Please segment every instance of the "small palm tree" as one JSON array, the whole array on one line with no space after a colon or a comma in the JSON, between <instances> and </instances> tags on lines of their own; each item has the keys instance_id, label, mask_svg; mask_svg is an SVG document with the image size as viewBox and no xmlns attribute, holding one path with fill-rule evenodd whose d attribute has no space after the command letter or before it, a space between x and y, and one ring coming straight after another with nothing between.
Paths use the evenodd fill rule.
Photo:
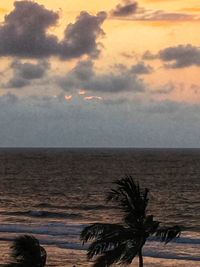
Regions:
<instances>
[{"instance_id":1,"label":"small palm tree","mask_svg":"<svg viewBox=\"0 0 200 267\"><path fill-rule=\"evenodd\" d=\"M40 246L39 242L35 237L28 235L23 235L25 236L20 236L15 239L11 247L11 256L12 258L10 263L3 266L8 267L44 267L46 262L46 252L44 248Z\"/></svg>"},{"instance_id":2,"label":"small palm tree","mask_svg":"<svg viewBox=\"0 0 200 267\"><path fill-rule=\"evenodd\" d=\"M180 236L180 226L166 227L160 227L160 222L156 221L152 215L147 215L148 196L149 190L145 188L143 191L137 182L136 184L131 176L128 176L123 179L115 181L116 188L112 190L108 196L108 201L116 201L123 213L123 220L122 224L98 223L93 224L84 228L81 234L81 239L83 243L93 240L93 241L88 248L88 254L87 252L88 259L96 258L93 267L103 267L109 266L115 263L124 264L130 264L135 257L139 256L139 267L143 267L143 262L142 249L145 243L150 236L156 236L161 241L167 243L173 239Z\"/></svg>"}]
</instances>

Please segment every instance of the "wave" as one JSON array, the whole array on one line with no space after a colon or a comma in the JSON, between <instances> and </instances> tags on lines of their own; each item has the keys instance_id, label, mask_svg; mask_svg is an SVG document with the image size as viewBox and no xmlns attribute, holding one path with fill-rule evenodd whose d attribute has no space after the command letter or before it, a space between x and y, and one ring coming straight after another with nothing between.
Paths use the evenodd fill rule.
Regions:
<instances>
[{"instance_id":1,"label":"wave","mask_svg":"<svg viewBox=\"0 0 200 267\"><path fill-rule=\"evenodd\" d=\"M157 258L173 260L181 260L196 261L200 261L200 257L189 255L179 255L167 252L166 253L164 252L160 252L158 253L150 251L145 251L144 249L144 256L147 257Z\"/></svg>"},{"instance_id":2,"label":"wave","mask_svg":"<svg viewBox=\"0 0 200 267\"><path fill-rule=\"evenodd\" d=\"M28 210L30 211L25 211L7 212L0 212L1 215L12 216L23 216L45 218L66 218L71 219L76 218L74 219L81 218L83 217L80 214L76 213L71 213L59 212L55 212L39 210Z\"/></svg>"},{"instance_id":3,"label":"wave","mask_svg":"<svg viewBox=\"0 0 200 267\"><path fill-rule=\"evenodd\" d=\"M24 224L1 224L0 227L0 232L2 233L6 233L25 234L23 233L32 234L44 235L57 236L78 236L83 228L83 225L72 225L68 224L58 223L54 222L56 223L49 223L42 225L38 226L36 225L32 225L28 226Z\"/></svg>"},{"instance_id":4,"label":"wave","mask_svg":"<svg viewBox=\"0 0 200 267\"><path fill-rule=\"evenodd\" d=\"M32 224L33 225L19 224L1 224L0 227L0 232L13 233L27 233L43 235L58 236L76 236L78 237L80 235L81 231L86 225L84 224L73 224L58 222L54 222L52 223L48 223L40 225L36 225ZM200 238L197 238L185 237L184 236L179 238L172 241L171 243L194 245L200 245ZM156 238L151 238L147 240L149 241L147 242L156 242L160 239Z\"/></svg>"},{"instance_id":5,"label":"wave","mask_svg":"<svg viewBox=\"0 0 200 267\"><path fill-rule=\"evenodd\" d=\"M199 238L195 238L194 240L194 238L186 237L179 237L181 238L177 238L171 241L171 243L185 244L189 244L200 245L200 240ZM154 238L149 238L148 241L151 242L159 241L159 238L153 237Z\"/></svg>"},{"instance_id":6,"label":"wave","mask_svg":"<svg viewBox=\"0 0 200 267\"><path fill-rule=\"evenodd\" d=\"M70 205L55 205L47 203L41 203L37 205L34 206L37 208L43 208L60 209L65 209L82 210L103 210L118 209L118 207L116 206L107 206L99 204L98 205L92 204L85 205L85 204L69 206Z\"/></svg>"},{"instance_id":7,"label":"wave","mask_svg":"<svg viewBox=\"0 0 200 267\"><path fill-rule=\"evenodd\" d=\"M174 253L166 252L159 252L159 253L155 251L155 252L150 249L146 249L144 248L143 256L146 257L161 259L171 260L175 260L194 261L200 261L200 257L193 255L179 255ZM54 240L48 239L44 239L40 238L40 242L42 245L51 246L55 246L62 249L79 250L84 250L84 251L89 247L86 245L83 246L81 243L73 243L65 241ZM10 237L3 237L5 238L0 238L0 241L11 241L14 239Z\"/></svg>"},{"instance_id":8,"label":"wave","mask_svg":"<svg viewBox=\"0 0 200 267\"><path fill-rule=\"evenodd\" d=\"M153 251L150 249L149 248L147 249L144 248L143 255L144 257L148 257L160 259L173 260L195 261L200 261L200 257L199 257L195 255L180 255L173 253L169 252L165 252L161 251L162 252ZM55 246L62 249L77 250L84 250L84 251L88 248L88 244L83 246L80 241L80 243L75 243L59 240L53 240L45 238L41 238L40 236L40 242L42 245L46 245ZM2 237L1 236L0 241L11 241L14 239L11 237Z\"/></svg>"},{"instance_id":9,"label":"wave","mask_svg":"<svg viewBox=\"0 0 200 267\"><path fill-rule=\"evenodd\" d=\"M38 225L14 224L0 224L0 232L2 233L0 236L0 241L12 241L15 236L19 234L32 234L36 236L40 240L41 244L46 245L54 246L63 249L81 250L85 250L89 247L85 245L83 247L79 239L80 231L84 228L85 224L67 224L59 222L55 222L53 223L46 223L42 225ZM151 243L157 240L151 240L144 249L144 256L148 257L179 260L200 261L200 258L197 252L200 244L200 239L196 238L185 237L181 237L174 242L171 247L172 251L164 251L160 250L159 246L155 243L156 247ZM189 254L179 254L183 245L183 249ZM193 251L191 255L191 247L193 247ZM180 244L174 244L178 242Z\"/></svg>"}]
</instances>

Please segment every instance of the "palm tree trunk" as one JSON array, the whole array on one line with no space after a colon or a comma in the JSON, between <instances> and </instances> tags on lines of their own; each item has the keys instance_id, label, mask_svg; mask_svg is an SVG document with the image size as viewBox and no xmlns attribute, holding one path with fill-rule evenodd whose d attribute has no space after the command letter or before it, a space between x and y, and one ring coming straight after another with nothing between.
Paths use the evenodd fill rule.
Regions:
<instances>
[{"instance_id":1,"label":"palm tree trunk","mask_svg":"<svg viewBox=\"0 0 200 267\"><path fill-rule=\"evenodd\" d=\"M139 260L139 267L143 267L143 262L142 249L140 249L138 254Z\"/></svg>"}]
</instances>

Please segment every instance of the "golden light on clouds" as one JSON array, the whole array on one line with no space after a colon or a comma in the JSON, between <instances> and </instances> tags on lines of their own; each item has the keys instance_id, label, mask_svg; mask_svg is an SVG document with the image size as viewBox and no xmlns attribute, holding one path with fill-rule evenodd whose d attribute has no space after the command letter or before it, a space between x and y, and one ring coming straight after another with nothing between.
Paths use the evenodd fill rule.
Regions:
<instances>
[{"instance_id":1,"label":"golden light on clouds","mask_svg":"<svg viewBox=\"0 0 200 267\"><path fill-rule=\"evenodd\" d=\"M84 99L87 100L91 101L92 100L103 100L103 98L99 96L85 96Z\"/></svg>"},{"instance_id":2,"label":"golden light on clouds","mask_svg":"<svg viewBox=\"0 0 200 267\"><path fill-rule=\"evenodd\" d=\"M65 100L69 101L72 100L73 96L71 95L66 95L64 96Z\"/></svg>"},{"instance_id":3,"label":"golden light on clouds","mask_svg":"<svg viewBox=\"0 0 200 267\"><path fill-rule=\"evenodd\" d=\"M0 142L5 148L12 145L31 146L102 146L116 146L136 145L161 147L169 139L167 146L182 130L181 118L185 124L189 125L189 130L185 128L185 141L189 131L192 139L195 132L199 144L200 123L193 120L193 115L200 118L200 81L199 77L200 63L200 2L196 0L185 1L177 0L86 0L16 0L1 0L0 5L0 90L0 125L2 125ZM174 129L178 126L178 130L171 133L172 125ZM125 6L131 6L131 8L120 9ZM188 109L190 114L187 119Z\"/></svg>"},{"instance_id":4,"label":"golden light on clouds","mask_svg":"<svg viewBox=\"0 0 200 267\"><path fill-rule=\"evenodd\" d=\"M98 48L101 52L98 57L92 59L99 71L103 73L109 72L111 66L119 64L123 64L126 66L131 66L142 60L142 56L146 50L150 50L153 54L157 54L162 49L169 47L174 47L183 44L191 44L199 48L200 40L199 29L200 21L193 21L200 11L200 7L198 1L193 0L189 1L151 0L145 0L137 1L140 9L140 15L144 14L154 14L153 18L148 20L142 19L135 20L133 17L112 17L110 13L121 1L112 0L108 1L90 0L86 1L80 0L59 0L55 1L49 0L37 0L36 2L43 5L46 9L58 12L60 16L58 23L49 31L61 40L67 25L75 22L81 11L85 10L90 14L94 15L103 10L107 12L108 16L101 27L105 35L97 37ZM142 76L143 81L152 81L154 85L164 84L170 81L181 83L187 83L189 89L191 84L200 84L196 75L197 69L191 67L180 69L167 70L163 67L163 63L157 59L157 61L149 61L149 64L155 68L154 72L148 76ZM83 60L83 57L71 58L67 61L61 61L58 57L54 56L49 59L52 69L50 74L60 73L64 76L74 68L79 61ZM13 9L14 0L8 0L0 3L0 14L3 22L3 16L10 13ZM102 96L85 96L87 93L83 85L76 88L84 88L78 91L78 95L83 95L85 100L103 100ZM11 62L11 58L1 58L2 62L8 66ZM186 100L194 98L194 95L188 90L188 95L184 94ZM165 15L165 19L156 19L157 14ZM70 102L72 95L65 95L65 100ZM170 95L177 99L179 95L175 93ZM84 59L88 57L84 55ZM2 72L4 67L1 67ZM180 96L181 100L184 97ZM191 94L190 98L187 97Z\"/></svg>"},{"instance_id":5,"label":"golden light on clouds","mask_svg":"<svg viewBox=\"0 0 200 267\"><path fill-rule=\"evenodd\" d=\"M81 95L85 95L86 93L86 91L84 90L79 90L78 94Z\"/></svg>"}]
</instances>

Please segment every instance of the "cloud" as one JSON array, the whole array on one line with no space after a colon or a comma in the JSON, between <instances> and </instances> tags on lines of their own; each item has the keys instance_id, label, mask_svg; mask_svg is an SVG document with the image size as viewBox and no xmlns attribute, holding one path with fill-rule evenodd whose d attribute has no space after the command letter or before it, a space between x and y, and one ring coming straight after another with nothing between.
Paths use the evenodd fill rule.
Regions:
<instances>
[{"instance_id":1,"label":"cloud","mask_svg":"<svg viewBox=\"0 0 200 267\"><path fill-rule=\"evenodd\" d=\"M106 17L106 12L101 12L94 16L91 15L86 12L83 12L77 17L75 22L68 25L65 31L63 40L59 41L56 35L48 34L49 28L57 25L59 17L58 13L47 9L44 6L32 1L14 1L14 9L12 12L5 16L4 22L0 26L0 56L14 56L26 58L43 58L51 56L58 56L63 59L67 59L79 57L85 55L97 56L100 52L99 48L99 44L96 40L98 37L104 34L103 30L101 29L101 25Z\"/></svg>"},{"instance_id":2,"label":"cloud","mask_svg":"<svg viewBox=\"0 0 200 267\"><path fill-rule=\"evenodd\" d=\"M103 99L103 104L108 105L117 105L126 104L130 102L128 101L132 102L127 98L123 97L118 98L114 97L116 98L111 98Z\"/></svg>"},{"instance_id":3,"label":"cloud","mask_svg":"<svg viewBox=\"0 0 200 267\"><path fill-rule=\"evenodd\" d=\"M63 90L68 91L78 90L82 89L86 91L98 92L105 93L110 93L129 92L127 91L134 92L142 92L145 90L145 86L142 80L137 77L131 70L120 68L119 67L117 71L113 72L102 73L98 73L94 70L94 66L92 61L89 60L85 61L79 61L75 68L70 71L66 76L62 77L57 77L57 82Z\"/></svg>"},{"instance_id":4,"label":"cloud","mask_svg":"<svg viewBox=\"0 0 200 267\"><path fill-rule=\"evenodd\" d=\"M106 13L104 12L100 12L95 16L90 15L86 12L81 12L81 13L74 24L69 24L66 29L65 31L65 35L64 39L61 44L62 49L62 53L61 57L64 58L68 58L79 57L82 55L86 54L90 55L94 57L98 56L100 52L96 39L100 36L105 35L104 31L100 27L103 22L106 18Z\"/></svg>"},{"instance_id":5,"label":"cloud","mask_svg":"<svg viewBox=\"0 0 200 267\"><path fill-rule=\"evenodd\" d=\"M48 10L43 6L31 1L15 1L14 4L15 9L5 17L4 23L0 27L0 55L5 56L35 57L45 57L56 53L58 49L58 41L55 35L47 35L46 31L50 26L55 26L59 18L58 14L52 11Z\"/></svg>"},{"instance_id":6,"label":"cloud","mask_svg":"<svg viewBox=\"0 0 200 267\"><path fill-rule=\"evenodd\" d=\"M0 102L1 106L4 105L12 105L18 102L19 99L18 98L16 95L9 92L1 96L0 97Z\"/></svg>"},{"instance_id":7,"label":"cloud","mask_svg":"<svg viewBox=\"0 0 200 267\"><path fill-rule=\"evenodd\" d=\"M15 60L11 65L12 69L21 77L28 80L37 79L39 79L43 77L48 69L50 68L50 65L48 61L44 60L39 60L36 64L27 62L23 63L18 60Z\"/></svg>"},{"instance_id":8,"label":"cloud","mask_svg":"<svg viewBox=\"0 0 200 267\"><path fill-rule=\"evenodd\" d=\"M92 61L90 60L82 60L84 61L79 61L77 64L70 73L69 75L72 76L74 76L77 80L82 81L86 81L90 79L91 79L91 77L95 75L94 69L93 68L94 66Z\"/></svg>"},{"instance_id":9,"label":"cloud","mask_svg":"<svg viewBox=\"0 0 200 267\"><path fill-rule=\"evenodd\" d=\"M144 60L154 60L158 58L158 55L156 54L151 53L148 49L143 55L142 58Z\"/></svg>"},{"instance_id":10,"label":"cloud","mask_svg":"<svg viewBox=\"0 0 200 267\"><path fill-rule=\"evenodd\" d=\"M49 62L45 60L40 60L39 59L37 63L32 63L26 62L22 63L22 62L18 60L14 60L11 64L11 66L10 66L13 71L13 76L5 83L1 85L4 88L22 88L31 84L31 80L39 79L43 78L50 66Z\"/></svg>"},{"instance_id":11,"label":"cloud","mask_svg":"<svg viewBox=\"0 0 200 267\"><path fill-rule=\"evenodd\" d=\"M113 93L125 92L129 91L136 92L143 92L144 90L144 86L142 82L137 78L137 76L132 75L129 73L121 73L117 74L112 73L108 73L108 74L97 75L90 80L88 82L85 86L84 89L92 91L96 91L104 93L108 92Z\"/></svg>"},{"instance_id":12,"label":"cloud","mask_svg":"<svg viewBox=\"0 0 200 267\"><path fill-rule=\"evenodd\" d=\"M149 103L144 110L145 111L149 113L161 114L172 113L172 114L179 111L183 111L185 109L190 109L190 105L183 103L179 103L175 101L168 100L164 100L162 101L152 101L150 105Z\"/></svg>"},{"instance_id":13,"label":"cloud","mask_svg":"<svg viewBox=\"0 0 200 267\"><path fill-rule=\"evenodd\" d=\"M161 94L165 95L169 94L174 91L176 87L173 83L169 82L170 83L167 83L161 86L156 88L157 89L151 90L152 95L153 94Z\"/></svg>"},{"instance_id":14,"label":"cloud","mask_svg":"<svg viewBox=\"0 0 200 267\"><path fill-rule=\"evenodd\" d=\"M85 95L84 100L92 101L90 100L95 100L99 101L103 100L103 98L99 96L86 96Z\"/></svg>"},{"instance_id":15,"label":"cloud","mask_svg":"<svg viewBox=\"0 0 200 267\"><path fill-rule=\"evenodd\" d=\"M131 71L132 73L140 75L138 74L149 74L153 72L153 68L149 65L145 65L145 63L141 61L142 62L139 62L135 65L132 66Z\"/></svg>"},{"instance_id":16,"label":"cloud","mask_svg":"<svg viewBox=\"0 0 200 267\"><path fill-rule=\"evenodd\" d=\"M186 44L188 45L179 45L175 47L169 47L164 49L159 52L159 55L158 55L161 60L165 62L169 62L170 63L166 63L165 66L167 68L181 68L188 67L193 65L200 66L200 48L192 45L190 44Z\"/></svg>"},{"instance_id":17,"label":"cloud","mask_svg":"<svg viewBox=\"0 0 200 267\"><path fill-rule=\"evenodd\" d=\"M0 97L0 122L1 126L0 137L0 147L11 147L104 147L194 147L198 147L199 141L200 124L196 122L199 120L200 109L199 105L195 105L184 103L169 101L145 101L142 103L134 101L123 102L123 99L119 99L118 105L113 102L104 103L104 101L86 101L81 98L68 101L58 99L54 97L31 96L23 98L18 98L10 93Z\"/></svg>"},{"instance_id":18,"label":"cloud","mask_svg":"<svg viewBox=\"0 0 200 267\"><path fill-rule=\"evenodd\" d=\"M111 10L111 17L115 17L119 19L124 19L142 21L188 21L193 20L191 21L196 21L200 20L200 16L198 14L194 14L181 12L169 12L162 10L156 10L148 9L141 7L138 6L137 2L129 0L125 1L122 1L125 3L121 4L118 4L114 10Z\"/></svg>"},{"instance_id":19,"label":"cloud","mask_svg":"<svg viewBox=\"0 0 200 267\"><path fill-rule=\"evenodd\" d=\"M136 11L138 6L137 2L128 0L124 0L123 3L124 4L118 4L115 8L115 9L111 11L111 15L117 17L124 17L134 14Z\"/></svg>"},{"instance_id":20,"label":"cloud","mask_svg":"<svg viewBox=\"0 0 200 267\"><path fill-rule=\"evenodd\" d=\"M135 20L154 21L192 21L190 20L195 21L200 20L200 16L198 15L184 13L174 12L168 12L161 10L153 10L141 9L141 11L135 16Z\"/></svg>"},{"instance_id":21,"label":"cloud","mask_svg":"<svg viewBox=\"0 0 200 267\"><path fill-rule=\"evenodd\" d=\"M30 85L31 84L30 80L27 80L20 77L14 76L6 83L1 84L1 87L4 88L15 88L17 89L25 87Z\"/></svg>"}]
</instances>

